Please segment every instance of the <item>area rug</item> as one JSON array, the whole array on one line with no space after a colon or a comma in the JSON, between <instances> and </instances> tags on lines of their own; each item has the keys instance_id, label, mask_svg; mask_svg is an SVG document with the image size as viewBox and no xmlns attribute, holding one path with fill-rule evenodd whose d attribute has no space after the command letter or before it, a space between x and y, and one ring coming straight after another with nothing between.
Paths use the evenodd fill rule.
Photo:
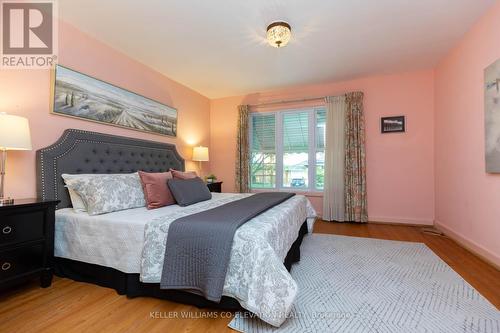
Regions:
<instances>
[{"instance_id":1,"label":"area rug","mask_svg":"<svg viewBox=\"0 0 500 333\"><path fill-rule=\"evenodd\" d=\"M301 249L301 261L293 266L291 273L298 284L300 290L290 316L280 328L275 328L248 314L238 313L228 326L233 329L244 333L285 332L474 332L500 333L500 312L425 245L421 243L416 243L320 234L310 234L305 237Z\"/></svg>"}]
</instances>

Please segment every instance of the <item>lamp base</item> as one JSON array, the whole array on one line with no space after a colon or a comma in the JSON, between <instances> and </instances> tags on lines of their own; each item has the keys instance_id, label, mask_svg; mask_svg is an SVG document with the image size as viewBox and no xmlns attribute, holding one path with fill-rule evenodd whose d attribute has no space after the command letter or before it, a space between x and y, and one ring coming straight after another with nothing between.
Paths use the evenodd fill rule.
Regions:
<instances>
[{"instance_id":1,"label":"lamp base","mask_svg":"<svg viewBox=\"0 0 500 333\"><path fill-rule=\"evenodd\" d=\"M7 197L9 198L0 198L0 206L2 206L13 205L14 203L14 199Z\"/></svg>"}]
</instances>

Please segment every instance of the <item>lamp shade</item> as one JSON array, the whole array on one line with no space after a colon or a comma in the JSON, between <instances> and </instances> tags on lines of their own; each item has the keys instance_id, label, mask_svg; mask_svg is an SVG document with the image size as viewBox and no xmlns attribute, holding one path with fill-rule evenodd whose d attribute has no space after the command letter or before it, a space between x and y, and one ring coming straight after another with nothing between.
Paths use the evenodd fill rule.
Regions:
<instances>
[{"instance_id":1,"label":"lamp shade","mask_svg":"<svg viewBox=\"0 0 500 333\"><path fill-rule=\"evenodd\" d=\"M19 116L9 115L5 113L0 113L0 149L4 150L31 150L32 148L28 119Z\"/></svg>"},{"instance_id":2,"label":"lamp shade","mask_svg":"<svg viewBox=\"0 0 500 333\"><path fill-rule=\"evenodd\" d=\"M193 153L192 160L195 161L209 161L209 156L208 147L198 146L200 147L194 147L193 149Z\"/></svg>"}]
</instances>

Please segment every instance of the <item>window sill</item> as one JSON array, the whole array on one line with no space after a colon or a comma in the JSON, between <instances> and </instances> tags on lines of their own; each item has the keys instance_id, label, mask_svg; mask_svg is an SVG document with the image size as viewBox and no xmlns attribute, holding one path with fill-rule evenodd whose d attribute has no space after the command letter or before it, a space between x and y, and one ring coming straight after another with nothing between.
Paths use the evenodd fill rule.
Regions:
<instances>
[{"instance_id":1,"label":"window sill","mask_svg":"<svg viewBox=\"0 0 500 333\"><path fill-rule=\"evenodd\" d=\"M302 190L292 191L292 188L288 189L282 188L284 189L251 189L252 194L253 193L266 192L293 192L297 194L306 196L311 197L323 197L323 193L322 191L314 190Z\"/></svg>"}]
</instances>

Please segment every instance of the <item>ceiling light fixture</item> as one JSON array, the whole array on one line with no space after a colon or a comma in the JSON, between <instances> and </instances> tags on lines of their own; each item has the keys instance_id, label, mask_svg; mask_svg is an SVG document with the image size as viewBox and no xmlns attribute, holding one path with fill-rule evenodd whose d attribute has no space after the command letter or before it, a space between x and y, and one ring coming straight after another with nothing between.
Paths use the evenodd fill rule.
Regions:
<instances>
[{"instance_id":1,"label":"ceiling light fixture","mask_svg":"<svg viewBox=\"0 0 500 333\"><path fill-rule=\"evenodd\" d=\"M286 46L290 40L291 36L291 28L289 24L285 22L281 21L277 21L270 24L267 28L267 39L269 44L274 47L278 48Z\"/></svg>"}]
</instances>

